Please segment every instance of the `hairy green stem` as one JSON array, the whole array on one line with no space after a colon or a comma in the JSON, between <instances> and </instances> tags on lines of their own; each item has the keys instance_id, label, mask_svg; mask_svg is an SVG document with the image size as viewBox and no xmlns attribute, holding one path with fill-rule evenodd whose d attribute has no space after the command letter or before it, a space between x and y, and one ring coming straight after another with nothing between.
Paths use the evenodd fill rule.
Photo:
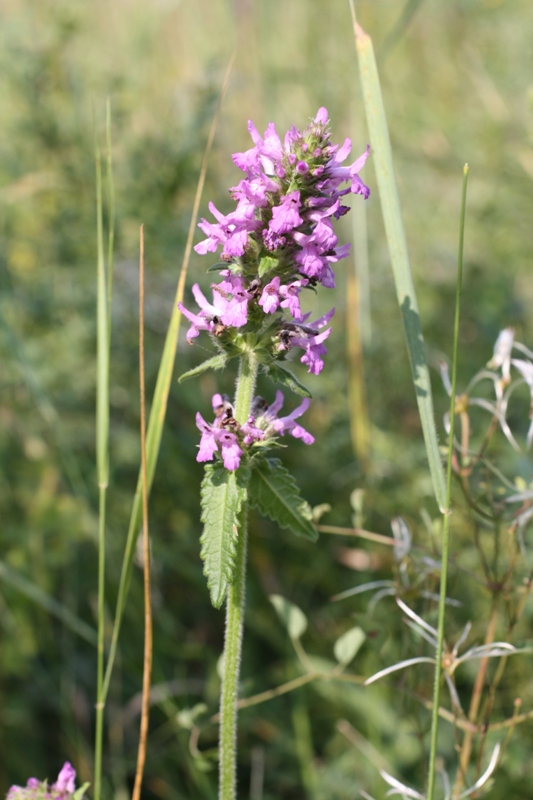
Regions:
<instances>
[{"instance_id":1,"label":"hairy green stem","mask_svg":"<svg viewBox=\"0 0 533 800\"><path fill-rule=\"evenodd\" d=\"M237 754L236 750L237 728L237 704L240 669L245 599L247 537L247 504L243 504L240 514L240 521L237 546L236 566L234 580L228 591L226 618L226 629L224 655L224 668L221 692L219 748L219 800L234 800L236 796L236 776Z\"/></svg>"},{"instance_id":2,"label":"hairy green stem","mask_svg":"<svg viewBox=\"0 0 533 800\"><path fill-rule=\"evenodd\" d=\"M450 429L448 443L445 508L443 526L438 625L438 637L437 641L432 716L427 800L433 800L436 768L437 736L438 730L442 657L444 634L446 591L449 548L449 525L451 510L451 496L452 462L454 430L456 388L460 310L463 264L463 257L466 195L468 172L468 165L464 165L462 199L461 211L455 313L452 376L452 387L450 401Z\"/></svg>"},{"instance_id":3,"label":"hairy green stem","mask_svg":"<svg viewBox=\"0 0 533 800\"><path fill-rule=\"evenodd\" d=\"M247 501L244 501L239 516L236 560L234 578L228 590L226 616L226 624L223 677L221 691L219 747L219 800L236 800L237 734L237 707L245 602L247 535L247 520L248 512ZM257 374L257 363L252 352L251 353L241 358L235 401L235 418L242 424L246 421L250 413Z\"/></svg>"}]
</instances>

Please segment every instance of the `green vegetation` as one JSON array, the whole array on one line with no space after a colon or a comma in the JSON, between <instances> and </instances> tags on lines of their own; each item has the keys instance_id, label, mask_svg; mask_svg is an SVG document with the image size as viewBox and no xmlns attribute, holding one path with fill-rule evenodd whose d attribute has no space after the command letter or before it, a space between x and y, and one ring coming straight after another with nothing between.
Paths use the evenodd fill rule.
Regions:
<instances>
[{"instance_id":1,"label":"green vegetation","mask_svg":"<svg viewBox=\"0 0 533 800\"><path fill-rule=\"evenodd\" d=\"M231 208L226 188L240 179L229 154L249 147L246 123L304 126L320 105L328 107L336 142L350 135L356 155L368 142L349 7L346 1L119 0L108 4L66 0L9 0L0 11L0 226L0 511L2 542L0 561L0 793L32 776L55 776L67 758L93 787L98 608L98 481L96 467L96 196L94 158L95 129L105 155L107 97L111 105L115 199L115 248L110 362L109 485L107 490L104 634L109 646L124 551L140 463L138 367L138 256L140 223L145 223L147 397L150 406L176 290L202 159L232 48L237 55L214 141L199 216L206 216L209 198L224 212ZM316 382L306 424L317 440L311 448L297 442L279 454L312 506L330 504L316 545L252 513L249 528L249 563L240 697L252 699L239 714L239 797L254 800L351 800L361 788L378 799L386 792L379 768L425 792L434 666L425 662L363 687L363 679L399 661L432 655L420 632L408 630L391 595L371 604L371 590L332 603L329 598L376 581L376 590L402 586L402 600L433 627L437 625L438 559L442 521L435 501L390 264L372 157L363 174L372 191L365 214L342 219L342 241L360 237L355 250L362 265L368 233L370 309L363 279L354 287L354 261L340 262L334 303L321 295L320 314L337 305L336 325L328 343L328 368ZM462 168L470 163L457 393L490 359L499 330L513 325L517 339L533 349L531 257L533 154L533 85L530 66L533 17L527 0L406 0L401 5L374 0L356 3L358 20L374 41L412 269L431 375L439 441L446 442L442 419L450 404L439 375L439 359L451 361ZM225 612L212 608L200 558L200 486L204 468L194 460L199 437L194 413L209 414L214 391L233 393L236 371L205 372L178 385L177 377L214 355L206 338L189 348L182 325L162 441L150 501L154 630L153 693L143 798L215 800L217 714ZM469 620L474 625L459 654L491 638L529 647L533 605L526 601L531 555L514 557L500 496L531 487L533 462L525 450L530 397L522 386L513 397L507 418L522 450L517 454L497 429L485 454L512 483L496 480L483 460L468 480L490 522L469 507L458 480L453 483L448 596L463 605L447 607L445 639L451 648ZM105 713L102 797L126 800L133 786L137 753L143 656L143 552L138 548ZM531 655L489 661L480 713L495 724L532 709ZM506 743L507 729L489 731L479 766L482 772L497 741L507 746L490 796L530 797L532 722L524 722ZM327 529L355 527L390 538L392 519L396 536L413 535L413 549L397 560L379 540L344 537ZM453 724L441 719L437 751L453 779L458 759ZM460 663L454 679L467 716L480 660ZM471 447L480 446L491 416L476 407L471 414ZM188 282L209 286L205 259L192 254ZM479 740L474 741L468 785L474 782ZM104 180L104 233L110 224ZM291 368L305 382L305 370L296 359ZM511 565L515 578L495 584ZM440 702L450 709L445 685Z\"/></svg>"}]
</instances>

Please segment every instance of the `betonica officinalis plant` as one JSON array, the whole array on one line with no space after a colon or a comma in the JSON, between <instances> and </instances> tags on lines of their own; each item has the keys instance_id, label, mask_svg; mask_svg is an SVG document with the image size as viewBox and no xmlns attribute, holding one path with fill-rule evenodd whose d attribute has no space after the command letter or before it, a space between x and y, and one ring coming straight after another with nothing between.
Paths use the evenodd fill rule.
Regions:
<instances>
[{"instance_id":1,"label":"betonica officinalis plant","mask_svg":"<svg viewBox=\"0 0 533 800\"><path fill-rule=\"evenodd\" d=\"M248 506L252 507L294 533L314 541L317 535L309 505L301 498L296 482L273 454L286 433L311 445L315 439L299 422L310 403L310 393L286 367L287 358L294 350L314 377L322 371L334 308L315 320L301 310L303 293L335 287L334 264L348 255L349 244L339 245L333 223L350 210L342 201L349 192L367 198L370 192L359 176L370 148L349 166L342 166L352 147L348 138L342 146L331 143L327 110L322 107L303 133L292 126L282 141L271 122L262 138L251 121L248 126L254 144L250 150L232 155L235 164L246 176L229 191L237 204L235 211L223 216L211 202L208 206L216 222L202 221L198 224L207 237L194 248L200 254L214 253L221 248L221 261L208 268L222 278L211 285L212 297L210 302L195 283L192 291L200 310L193 312L180 303L179 308L191 323L186 337L190 343L204 330L210 337L218 353L180 379L192 377L208 369L222 370L233 361L239 362L235 401L217 392L212 399L214 422L207 422L199 411L195 420L201 436L197 460L206 463L201 495L203 529L201 554L213 605L218 608L226 601L226 628L220 710L219 795L225 800L236 797L236 708L245 599ZM274 389L269 399L254 395L258 370L304 398L292 412L283 415L284 394Z\"/></svg>"}]
</instances>

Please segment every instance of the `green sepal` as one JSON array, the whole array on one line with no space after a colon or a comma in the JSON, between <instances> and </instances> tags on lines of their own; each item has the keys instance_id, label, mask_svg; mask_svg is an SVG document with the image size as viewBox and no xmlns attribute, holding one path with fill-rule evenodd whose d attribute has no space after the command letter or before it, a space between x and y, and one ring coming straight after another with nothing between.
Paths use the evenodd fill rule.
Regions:
<instances>
[{"instance_id":1,"label":"green sepal","mask_svg":"<svg viewBox=\"0 0 533 800\"><path fill-rule=\"evenodd\" d=\"M278 259L271 256L263 256L260 261L258 267L258 276L261 278L267 274L275 269L278 265Z\"/></svg>"},{"instance_id":2,"label":"green sepal","mask_svg":"<svg viewBox=\"0 0 533 800\"><path fill-rule=\"evenodd\" d=\"M281 366L278 362L274 362L268 366L268 374L274 382L280 383L299 395L310 398L312 397L311 392L288 370Z\"/></svg>"},{"instance_id":3,"label":"green sepal","mask_svg":"<svg viewBox=\"0 0 533 800\"><path fill-rule=\"evenodd\" d=\"M312 522L312 511L310 505L300 496L298 487L294 479L278 459L268 459L259 455L253 462L248 492L250 504L265 516L278 523L282 527L290 530L297 535L315 541L318 537L318 532Z\"/></svg>"},{"instance_id":4,"label":"green sepal","mask_svg":"<svg viewBox=\"0 0 533 800\"><path fill-rule=\"evenodd\" d=\"M231 263L227 262L221 261L210 266L207 270L207 272L219 271L223 269L228 269Z\"/></svg>"},{"instance_id":5,"label":"green sepal","mask_svg":"<svg viewBox=\"0 0 533 800\"><path fill-rule=\"evenodd\" d=\"M77 789L73 795L73 800L82 800L83 796L89 787L91 783L87 782Z\"/></svg>"},{"instance_id":6,"label":"green sepal","mask_svg":"<svg viewBox=\"0 0 533 800\"><path fill-rule=\"evenodd\" d=\"M219 370L225 367L228 360L226 354L221 353L203 362L196 367L182 374L178 379L178 383L181 383L186 380L197 376L209 369Z\"/></svg>"},{"instance_id":7,"label":"green sepal","mask_svg":"<svg viewBox=\"0 0 533 800\"><path fill-rule=\"evenodd\" d=\"M243 466L236 471L229 471L220 463L206 464L201 490L201 517L204 527L200 542L202 546L201 557L204 562L204 574L206 575L212 603L215 608L220 608L225 598L227 590L233 579L236 553L236 542L238 534L238 516L243 503L246 499L247 485L249 478L249 468Z\"/></svg>"}]
</instances>

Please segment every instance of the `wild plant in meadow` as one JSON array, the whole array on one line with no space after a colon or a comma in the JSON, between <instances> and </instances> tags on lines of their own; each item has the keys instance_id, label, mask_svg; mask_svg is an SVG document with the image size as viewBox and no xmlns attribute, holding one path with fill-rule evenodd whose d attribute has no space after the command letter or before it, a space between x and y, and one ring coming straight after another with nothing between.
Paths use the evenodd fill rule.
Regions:
<instances>
[{"instance_id":1,"label":"wild plant in meadow","mask_svg":"<svg viewBox=\"0 0 533 800\"><path fill-rule=\"evenodd\" d=\"M65 762L55 782L49 787L47 780L40 781L36 778L29 778L25 787L16 786L12 786L7 793L6 800L82 800L83 796L89 785L88 782L77 789L75 785L76 777L76 771L69 762Z\"/></svg>"},{"instance_id":2,"label":"wild plant in meadow","mask_svg":"<svg viewBox=\"0 0 533 800\"><path fill-rule=\"evenodd\" d=\"M334 309L315 320L301 310L303 293L336 286L333 265L348 255L349 245L339 245L333 223L350 210L342 201L349 192L367 198L370 192L359 176L370 148L349 166L343 166L352 146L348 138L342 146L331 144L327 109L321 108L303 133L292 126L281 141L272 122L262 138L251 121L248 126L254 144L250 150L232 155L235 164L246 176L229 191L238 206L225 216L211 202L208 206L216 222L202 221L198 224L207 237L194 248L200 254L214 253L221 247L221 261L209 269L220 273L221 280L211 285L212 297L209 301L196 283L192 290L199 309L193 312L180 303L179 308L191 323L186 339L191 343L205 330L218 353L180 378L190 378L210 368L221 370L233 359L240 361L234 402L217 392L212 399L214 421L208 422L199 411L195 420L201 435L197 461L207 462L202 487L202 556L213 605L218 608L228 597L220 730L220 796L226 800L235 796L235 767L236 705L243 621L248 504L286 528L313 541L317 535L309 505L301 498L295 482L278 459L272 457L282 436L290 435L310 445L315 439L299 422L310 404L310 393L285 366L290 351L298 352L309 373L317 376L323 368ZM256 378L260 369L275 382L305 397L292 412L281 416L285 396L278 390L270 402L255 395Z\"/></svg>"},{"instance_id":3,"label":"wild plant in meadow","mask_svg":"<svg viewBox=\"0 0 533 800\"><path fill-rule=\"evenodd\" d=\"M522 451L510 423L509 405L516 392L525 385L533 401L533 351L515 339L513 328L506 328L498 335L492 357L473 377L464 391L454 397L460 435L452 440L451 466L469 510L479 567L476 585L482 584L489 599L488 620L482 644L471 640L473 627L470 619L452 644L444 641L440 667L449 700L439 707L439 714L453 725L459 760L455 781L451 781L443 767L438 768L445 798L461 799L477 795L490 787L490 778L500 762L515 727L531 718L531 712L519 713L522 698L515 698L513 715L496 721L492 718L497 690L502 682L509 657L531 654L531 647L515 645L512 640L533 588L533 569L526 537L533 515L533 491L520 476L509 475L509 466L502 467L489 450L499 429L516 452ZM387 595L393 595L406 623L420 640L429 643L432 655L417 655L381 669L365 681L366 686L400 671L417 668L422 664L435 664L439 632L401 598L433 600L435 596L423 589L429 577L441 573L442 563L432 558L431 562L412 551L412 536L405 522L397 519L393 525L395 540L403 547L395 546L396 581L379 581L344 592L338 599L372 589L378 589L371 606ZM425 800L430 796L413 789L382 769L381 775L390 788L386 794ZM478 664L470 697L456 677L467 661ZM491 414L486 428L481 428L479 418L472 419L472 409L481 409ZM446 363L441 363L441 374L446 391L454 396ZM482 382L492 383L493 397L477 395ZM480 767L490 741L492 751L484 773ZM447 605L463 606L460 592L457 598L446 598ZM533 425L529 424L527 447L531 446ZM444 425L450 434L450 414L445 414ZM489 660L499 660L492 673L488 670ZM421 568L423 561L431 568L425 574ZM529 418L533 417L533 407L530 403ZM461 554L456 558L461 568ZM372 799L364 791L361 796Z\"/></svg>"}]
</instances>

